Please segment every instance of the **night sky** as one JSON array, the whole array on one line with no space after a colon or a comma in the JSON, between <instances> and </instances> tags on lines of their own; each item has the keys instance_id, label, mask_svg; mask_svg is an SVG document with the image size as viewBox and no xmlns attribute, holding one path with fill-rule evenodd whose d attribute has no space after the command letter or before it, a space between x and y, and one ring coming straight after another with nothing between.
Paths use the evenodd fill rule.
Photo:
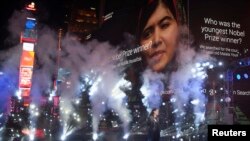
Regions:
<instances>
[{"instance_id":1,"label":"night sky","mask_svg":"<svg viewBox=\"0 0 250 141\"><path fill-rule=\"evenodd\" d=\"M8 24L8 19L11 17L15 10L20 11L24 9L25 5L30 3L31 2L35 2L36 5L38 10L36 16L38 17L39 23L44 24L51 27L52 28L58 28L63 25L63 20L66 10L65 6L64 5L64 0L32 0L34 1L28 0L3 0L2 2L1 0L0 11L0 31L1 35L0 36L0 50L8 48L8 44L6 40L6 38L9 34L7 30Z\"/></svg>"},{"instance_id":2,"label":"night sky","mask_svg":"<svg viewBox=\"0 0 250 141\"><path fill-rule=\"evenodd\" d=\"M0 50L4 48L3 44L8 33L6 29L8 25L8 20L11 16L15 10L20 10L24 8L24 5L32 1L35 2L38 10L37 12L37 16L40 24L45 24L49 26L54 29L57 29L64 26L64 20L65 16L70 11L67 11L71 4L77 0L1 0L0 11ZM205 16L213 17L217 17L221 19L230 19L239 20L247 24L242 26L250 25L249 18L245 18L249 15L248 5L249 7L249 1L245 0L236 1L232 0L190 0L189 5L190 22L190 26L192 29L194 35L198 40L200 32L198 27L202 24L200 19ZM114 34L118 35L125 31L129 31L133 32L135 27L134 27L136 20L136 9L142 5L143 5L143 0L105 0L105 14L113 11L114 13L112 20L108 21L103 27L105 28L99 29L97 36L105 41L108 36L115 37ZM98 0L84 0L78 4L87 7L93 6L99 8ZM103 35L106 34L111 34L112 32L106 32L113 28L113 33L112 35ZM249 32L250 28L245 28ZM248 40L249 36L245 38Z\"/></svg>"},{"instance_id":3,"label":"night sky","mask_svg":"<svg viewBox=\"0 0 250 141\"><path fill-rule=\"evenodd\" d=\"M40 25L45 25L50 27L56 30L64 26L65 15L69 13L69 9L72 4L78 0L2 0L0 7L0 33L1 31L0 40L0 50L6 49L9 46L6 40L6 38L9 34L7 30L8 24L8 20L12 15L15 10L20 11L24 8L25 5L31 2L35 2L37 9L36 16L38 21ZM114 12L112 19L104 23L102 27L97 31L93 35L94 37L104 41L105 40L109 40L115 44L116 43L120 42L122 35L123 31L134 32L137 16L138 8L142 4L144 0L136 0L138 1L130 0L105 0L105 8L104 15L109 13ZM99 0L85 0L81 1L76 4L83 8L88 7L93 7L97 8L97 15L99 12ZM112 32L109 31L112 30Z\"/></svg>"}]
</instances>

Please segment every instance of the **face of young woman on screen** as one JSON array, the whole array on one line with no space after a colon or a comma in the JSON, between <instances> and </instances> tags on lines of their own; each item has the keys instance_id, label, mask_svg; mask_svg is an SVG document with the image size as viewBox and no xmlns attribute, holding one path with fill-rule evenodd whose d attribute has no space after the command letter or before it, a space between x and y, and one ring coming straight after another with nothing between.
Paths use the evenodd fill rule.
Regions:
<instances>
[{"instance_id":1,"label":"face of young woman on screen","mask_svg":"<svg viewBox=\"0 0 250 141\"><path fill-rule=\"evenodd\" d=\"M174 55L175 50L176 50L178 34L178 26L176 20L173 15L170 11L164 4L160 3L155 10L148 20L140 38L140 44L143 45L148 43L152 41L152 46L148 49L143 52L149 66L153 71L161 72L166 66L172 59Z\"/></svg>"}]
</instances>

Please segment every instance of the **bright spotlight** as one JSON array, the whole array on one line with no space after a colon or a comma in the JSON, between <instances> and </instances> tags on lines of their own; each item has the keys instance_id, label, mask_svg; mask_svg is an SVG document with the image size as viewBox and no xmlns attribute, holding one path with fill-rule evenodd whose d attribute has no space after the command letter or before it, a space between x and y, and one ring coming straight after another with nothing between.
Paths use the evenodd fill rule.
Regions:
<instances>
[{"instance_id":1,"label":"bright spotlight","mask_svg":"<svg viewBox=\"0 0 250 141\"><path fill-rule=\"evenodd\" d=\"M35 137L34 138L34 134L31 134L29 135L30 141L33 141Z\"/></svg>"},{"instance_id":2,"label":"bright spotlight","mask_svg":"<svg viewBox=\"0 0 250 141\"><path fill-rule=\"evenodd\" d=\"M244 78L246 79L250 78L249 77L247 73L244 73Z\"/></svg>"},{"instance_id":3,"label":"bright spotlight","mask_svg":"<svg viewBox=\"0 0 250 141\"><path fill-rule=\"evenodd\" d=\"M196 67L198 68L202 66L201 65L200 63L196 63Z\"/></svg>"},{"instance_id":4,"label":"bright spotlight","mask_svg":"<svg viewBox=\"0 0 250 141\"><path fill-rule=\"evenodd\" d=\"M214 67L215 66L211 64L210 66L209 64L209 69L213 69Z\"/></svg>"},{"instance_id":5,"label":"bright spotlight","mask_svg":"<svg viewBox=\"0 0 250 141\"><path fill-rule=\"evenodd\" d=\"M199 104L200 101L197 99L195 99L191 101L191 104L195 105Z\"/></svg>"},{"instance_id":6,"label":"bright spotlight","mask_svg":"<svg viewBox=\"0 0 250 141\"><path fill-rule=\"evenodd\" d=\"M236 75L237 80L240 80L241 79L241 75L239 74Z\"/></svg>"},{"instance_id":7,"label":"bright spotlight","mask_svg":"<svg viewBox=\"0 0 250 141\"><path fill-rule=\"evenodd\" d=\"M222 79L224 77L223 74L221 74L218 76Z\"/></svg>"},{"instance_id":8,"label":"bright spotlight","mask_svg":"<svg viewBox=\"0 0 250 141\"><path fill-rule=\"evenodd\" d=\"M98 134L97 133L93 133L93 137L92 137L94 141L98 139Z\"/></svg>"},{"instance_id":9,"label":"bright spotlight","mask_svg":"<svg viewBox=\"0 0 250 141\"><path fill-rule=\"evenodd\" d=\"M242 65L243 64L241 60L239 63L239 65Z\"/></svg>"},{"instance_id":10,"label":"bright spotlight","mask_svg":"<svg viewBox=\"0 0 250 141\"><path fill-rule=\"evenodd\" d=\"M64 141L66 139L66 135L65 134L61 136L61 140Z\"/></svg>"},{"instance_id":11,"label":"bright spotlight","mask_svg":"<svg viewBox=\"0 0 250 141\"><path fill-rule=\"evenodd\" d=\"M129 133L126 133L123 137L123 139L127 140L129 136Z\"/></svg>"},{"instance_id":12,"label":"bright spotlight","mask_svg":"<svg viewBox=\"0 0 250 141\"><path fill-rule=\"evenodd\" d=\"M20 101L22 99L21 95L21 91L19 90L17 91L16 91L15 95L17 96Z\"/></svg>"},{"instance_id":13,"label":"bright spotlight","mask_svg":"<svg viewBox=\"0 0 250 141\"><path fill-rule=\"evenodd\" d=\"M221 66L223 65L223 62L219 61L221 62L218 62L218 65Z\"/></svg>"},{"instance_id":14,"label":"bright spotlight","mask_svg":"<svg viewBox=\"0 0 250 141\"><path fill-rule=\"evenodd\" d=\"M31 109L35 109L36 108L35 104L31 104L30 107Z\"/></svg>"}]
</instances>

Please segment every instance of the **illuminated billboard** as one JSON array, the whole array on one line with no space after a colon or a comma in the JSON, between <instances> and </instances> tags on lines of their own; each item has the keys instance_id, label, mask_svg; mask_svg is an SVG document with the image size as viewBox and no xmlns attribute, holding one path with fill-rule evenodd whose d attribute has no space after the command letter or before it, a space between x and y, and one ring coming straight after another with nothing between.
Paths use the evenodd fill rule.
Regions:
<instances>
[{"instance_id":1,"label":"illuminated billboard","mask_svg":"<svg viewBox=\"0 0 250 141\"><path fill-rule=\"evenodd\" d=\"M35 44L31 43L24 42L23 45L23 50L28 51L34 51L34 45Z\"/></svg>"},{"instance_id":2,"label":"illuminated billboard","mask_svg":"<svg viewBox=\"0 0 250 141\"><path fill-rule=\"evenodd\" d=\"M35 43L37 39L37 33L36 26L37 22L35 18L30 18L28 16L26 20L24 32L21 33L21 42L31 42Z\"/></svg>"},{"instance_id":3,"label":"illuminated billboard","mask_svg":"<svg viewBox=\"0 0 250 141\"><path fill-rule=\"evenodd\" d=\"M23 51L22 53L20 66L33 67L34 61L34 52L30 51Z\"/></svg>"},{"instance_id":4,"label":"illuminated billboard","mask_svg":"<svg viewBox=\"0 0 250 141\"><path fill-rule=\"evenodd\" d=\"M22 88L21 91L21 95L24 99L25 96L27 100L28 96L29 98L30 92L30 88Z\"/></svg>"},{"instance_id":5,"label":"illuminated billboard","mask_svg":"<svg viewBox=\"0 0 250 141\"><path fill-rule=\"evenodd\" d=\"M20 87L22 97L28 97L30 95L30 91L32 83L33 66L34 62L34 52L32 51L27 51L23 50L20 62L19 77L19 89ZM23 48L26 48L28 50L32 50L34 46L31 44L25 44L24 42Z\"/></svg>"},{"instance_id":6,"label":"illuminated billboard","mask_svg":"<svg viewBox=\"0 0 250 141\"><path fill-rule=\"evenodd\" d=\"M33 68L31 67L20 67L20 78L19 87L24 88L29 88L31 87L31 83Z\"/></svg>"}]
</instances>

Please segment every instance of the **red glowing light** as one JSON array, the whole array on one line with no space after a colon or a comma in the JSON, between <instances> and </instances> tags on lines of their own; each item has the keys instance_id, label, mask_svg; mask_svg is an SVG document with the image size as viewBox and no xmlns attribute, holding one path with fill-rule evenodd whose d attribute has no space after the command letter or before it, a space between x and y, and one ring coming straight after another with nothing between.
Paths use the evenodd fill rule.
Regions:
<instances>
[{"instance_id":1,"label":"red glowing light","mask_svg":"<svg viewBox=\"0 0 250 141\"><path fill-rule=\"evenodd\" d=\"M36 3L32 2L30 4L26 6L26 8L27 10L36 11L35 4Z\"/></svg>"}]
</instances>

